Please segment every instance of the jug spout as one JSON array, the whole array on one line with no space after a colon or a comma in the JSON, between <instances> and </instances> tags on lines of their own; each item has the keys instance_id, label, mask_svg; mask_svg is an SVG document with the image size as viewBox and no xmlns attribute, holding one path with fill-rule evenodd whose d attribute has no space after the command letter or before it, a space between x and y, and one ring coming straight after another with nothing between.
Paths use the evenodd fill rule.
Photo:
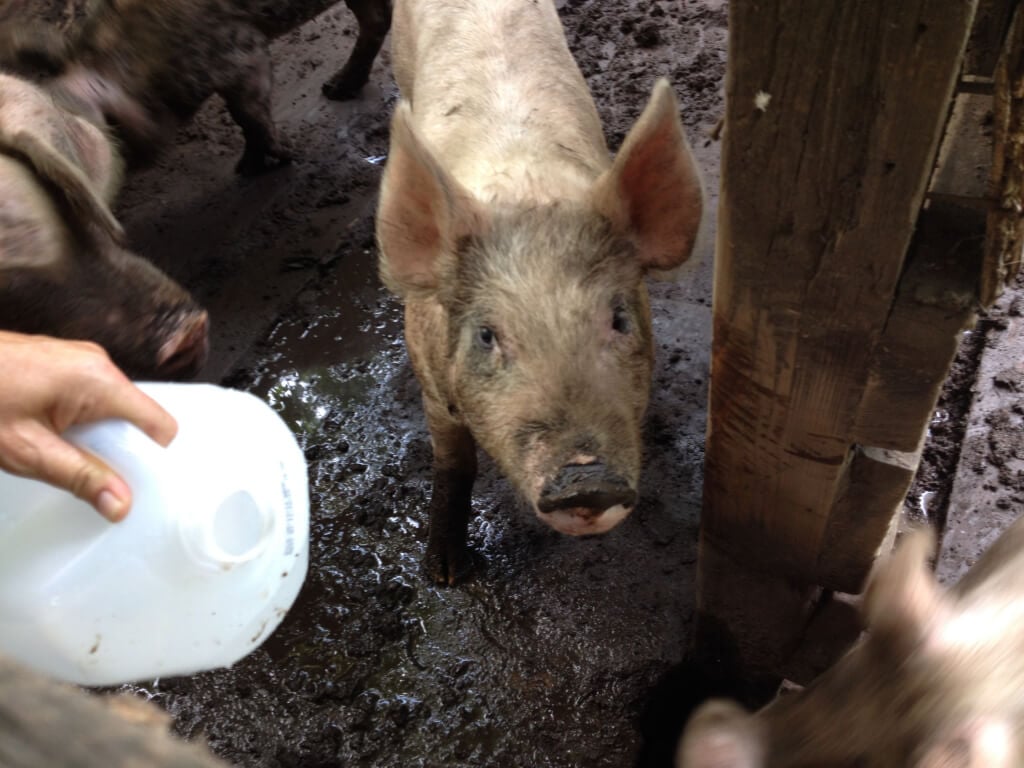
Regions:
<instances>
[{"instance_id":1,"label":"jug spout","mask_svg":"<svg viewBox=\"0 0 1024 768\"><path fill-rule=\"evenodd\" d=\"M196 515L191 515L182 520L181 533L186 550L196 562L211 567L227 570L257 558L262 554L274 536L275 516L272 509L261 503L247 490L237 490L225 496L210 512Z\"/></svg>"}]
</instances>

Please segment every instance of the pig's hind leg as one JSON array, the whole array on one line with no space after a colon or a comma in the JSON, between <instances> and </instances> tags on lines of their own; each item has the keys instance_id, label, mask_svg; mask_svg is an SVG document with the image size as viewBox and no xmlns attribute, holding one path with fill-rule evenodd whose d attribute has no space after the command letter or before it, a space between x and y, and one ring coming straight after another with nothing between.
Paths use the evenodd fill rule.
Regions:
<instances>
[{"instance_id":1,"label":"pig's hind leg","mask_svg":"<svg viewBox=\"0 0 1024 768\"><path fill-rule=\"evenodd\" d=\"M391 0L346 0L346 4L356 17L359 29L358 36L354 47L345 65L322 85L322 92L327 98L335 100L345 100L353 98L367 82L375 59L391 26Z\"/></svg>"},{"instance_id":2,"label":"pig's hind leg","mask_svg":"<svg viewBox=\"0 0 1024 768\"><path fill-rule=\"evenodd\" d=\"M477 469L475 441L467 428L454 422L446 415L432 416L428 404L427 417L433 444L433 487L430 505L428 542L425 564L429 574L437 583L453 585L468 573L471 563L467 542L468 525L471 514L471 497Z\"/></svg>"},{"instance_id":3,"label":"pig's hind leg","mask_svg":"<svg viewBox=\"0 0 1024 768\"><path fill-rule=\"evenodd\" d=\"M245 141L244 153L236 166L236 172L245 175L254 175L291 162L292 156L280 137L272 116L272 99L273 79L272 64L266 37L255 28L241 27L232 36L216 74L216 91L221 94L232 117L242 129Z\"/></svg>"}]
</instances>

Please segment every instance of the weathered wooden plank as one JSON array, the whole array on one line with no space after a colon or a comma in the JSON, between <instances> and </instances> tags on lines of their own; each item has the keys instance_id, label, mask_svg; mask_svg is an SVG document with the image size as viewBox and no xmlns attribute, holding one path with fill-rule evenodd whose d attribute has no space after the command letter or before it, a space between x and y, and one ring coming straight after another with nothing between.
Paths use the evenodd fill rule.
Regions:
<instances>
[{"instance_id":1,"label":"weathered wooden plank","mask_svg":"<svg viewBox=\"0 0 1024 768\"><path fill-rule=\"evenodd\" d=\"M1019 0L979 0L978 6L964 58L963 71L966 76L991 77L995 70L1014 8Z\"/></svg>"},{"instance_id":2,"label":"weathered wooden plank","mask_svg":"<svg viewBox=\"0 0 1024 768\"><path fill-rule=\"evenodd\" d=\"M726 668L740 667L753 674L762 673L770 675L781 670L801 640L803 630L811 619L820 589L756 570L755 562L734 559L732 555L719 549L713 540L700 539L700 563L697 582L699 618L694 639L697 661ZM751 621L752 608L768 607L756 612L757 621Z\"/></svg>"},{"instance_id":3,"label":"weathered wooden plank","mask_svg":"<svg viewBox=\"0 0 1024 768\"><path fill-rule=\"evenodd\" d=\"M881 337L922 199L973 9L972 2L856 3L778 0L731 6L729 91L715 285L714 346L704 508L704 535L725 541L725 549L745 549L742 539L778 562L781 571L813 580L826 520L841 472L852 450L851 429L876 343ZM759 92L771 96L765 112L754 106Z\"/></svg>"},{"instance_id":4,"label":"weathered wooden plank","mask_svg":"<svg viewBox=\"0 0 1024 768\"><path fill-rule=\"evenodd\" d=\"M993 111L993 140L994 148L991 177L991 188L995 202L988 216L984 268L982 275L981 300L985 305L991 304L1001 292L1007 280L1021 269L1021 249L1024 245L1024 6L1018 5L996 72Z\"/></svg>"},{"instance_id":5,"label":"weathered wooden plank","mask_svg":"<svg viewBox=\"0 0 1024 768\"><path fill-rule=\"evenodd\" d=\"M890 312L869 365L864 391L849 436L857 444L910 453L918 451L924 425L929 421L942 384L957 349L960 331L973 325L977 306L977 285L982 266L984 218L973 211L933 200L928 209L922 212Z\"/></svg>"},{"instance_id":6,"label":"weathered wooden plank","mask_svg":"<svg viewBox=\"0 0 1024 768\"><path fill-rule=\"evenodd\" d=\"M966 207L978 210L982 218L979 226L984 227L983 217L992 204L989 189L993 147L991 127L993 96L962 92L956 96L950 118L942 141L936 166L928 190L928 199L953 201L956 197L965 201L973 198L977 203L961 203Z\"/></svg>"},{"instance_id":7,"label":"weathered wooden plank","mask_svg":"<svg viewBox=\"0 0 1024 768\"><path fill-rule=\"evenodd\" d=\"M712 368L702 531L700 616L709 621L724 616L739 635L761 625L772 611L798 616L793 606L741 604L747 597L709 589L716 578L727 578L714 564L727 561L798 584L817 584L832 571L822 561L832 555L854 564L864 552L873 555L888 528L892 510L884 504L862 511L864 535L845 542L828 529L838 500L867 473L889 472L887 463L863 464L877 446L859 447L855 432L868 384L884 354L880 350L954 88L976 3L972 0L922 0L913 3L767 0L731 4L726 124L716 260ZM866 574L845 565L842 580L859 586ZM785 645L784 638L761 638L765 644ZM915 445L926 422L913 429Z\"/></svg>"},{"instance_id":8,"label":"weathered wooden plank","mask_svg":"<svg viewBox=\"0 0 1024 768\"><path fill-rule=\"evenodd\" d=\"M919 463L920 451L906 452L857 445L842 475L830 513L819 556L817 581L828 588L849 593L857 593L862 589L865 573L884 546Z\"/></svg>"},{"instance_id":9,"label":"weathered wooden plank","mask_svg":"<svg viewBox=\"0 0 1024 768\"><path fill-rule=\"evenodd\" d=\"M53 682L6 659L0 658L0 766L7 768L186 768L226 768L226 764L213 757L200 745L187 743L172 737L168 730L169 718L155 706L123 696L96 696L71 686Z\"/></svg>"},{"instance_id":10,"label":"weathered wooden plank","mask_svg":"<svg viewBox=\"0 0 1024 768\"><path fill-rule=\"evenodd\" d=\"M921 214L890 312L871 361L868 376L851 433L856 448L831 509L818 565L818 584L844 592L858 592L888 525L887 521L898 513L916 471L926 428L958 346L961 331L974 324L985 221L976 211L935 201Z\"/></svg>"}]
</instances>

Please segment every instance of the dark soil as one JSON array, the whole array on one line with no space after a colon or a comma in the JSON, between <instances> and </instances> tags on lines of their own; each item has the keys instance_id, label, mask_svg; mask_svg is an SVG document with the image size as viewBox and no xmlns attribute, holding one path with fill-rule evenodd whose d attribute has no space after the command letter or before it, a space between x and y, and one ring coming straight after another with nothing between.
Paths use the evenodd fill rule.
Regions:
<instances>
[{"instance_id":1,"label":"dark soil","mask_svg":"<svg viewBox=\"0 0 1024 768\"><path fill-rule=\"evenodd\" d=\"M954 476L947 519L947 529L937 566L938 577L946 583L954 582L967 571L1003 532L1019 518L1024 508L1024 346L1024 281L1018 276L1007 288L1006 292L986 313L977 333L984 348L975 379L968 387L973 400L959 448L961 461Z\"/></svg>"},{"instance_id":2,"label":"dark soil","mask_svg":"<svg viewBox=\"0 0 1024 768\"><path fill-rule=\"evenodd\" d=\"M961 453L961 448L973 399L972 386L976 376L981 355L985 348L986 334L994 323L988 316L982 316L974 328L963 333L959 349L940 394L929 428L919 467L907 495L904 507L905 520L912 523L928 523L941 532L945 529L952 484Z\"/></svg>"}]
</instances>

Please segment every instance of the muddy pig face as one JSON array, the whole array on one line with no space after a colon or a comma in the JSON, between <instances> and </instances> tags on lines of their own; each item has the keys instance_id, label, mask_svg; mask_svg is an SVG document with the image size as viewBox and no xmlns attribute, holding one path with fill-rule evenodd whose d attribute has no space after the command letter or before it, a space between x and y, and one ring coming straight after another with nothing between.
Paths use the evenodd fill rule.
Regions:
<instances>
[{"instance_id":1,"label":"muddy pig face","mask_svg":"<svg viewBox=\"0 0 1024 768\"><path fill-rule=\"evenodd\" d=\"M672 269L689 257L701 215L701 185L683 135L674 97L667 83L659 84L646 111L629 135L612 168L596 179L587 199L513 205L477 200L444 170L415 132L407 105L400 105L393 124L391 152L383 186L378 228L384 281L409 300L439 304L446 318L447 338L427 341L444 349L424 357L437 360L451 410L530 502L538 516L558 531L574 535L603 533L623 521L636 503L642 451L641 426L648 399L653 361L650 308L643 278L647 269Z\"/></svg>"},{"instance_id":2,"label":"muddy pig face","mask_svg":"<svg viewBox=\"0 0 1024 768\"><path fill-rule=\"evenodd\" d=\"M94 341L105 348L115 363L133 378L180 379L194 377L207 359L208 317L184 289L145 260L119 247L98 254L71 241L72 252L65 252L55 264L13 263L3 246L4 235L0 233L0 327L15 331Z\"/></svg>"},{"instance_id":3,"label":"muddy pig face","mask_svg":"<svg viewBox=\"0 0 1024 768\"><path fill-rule=\"evenodd\" d=\"M570 534L601 533L621 521L635 503L641 456L641 423L648 399L652 362L650 311L634 246L615 232L609 223L575 207L554 206L495 214L486 233L461 242L447 297L452 402L479 442L533 505L539 516L559 531Z\"/></svg>"},{"instance_id":4,"label":"muddy pig face","mask_svg":"<svg viewBox=\"0 0 1024 768\"><path fill-rule=\"evenodd\" d=\"M0 75L0 328L94 341L105 347L115 361L131 376L179 378L195 374L205 359L207 344L207 315L178 284L123 246L123 231L106 204L119 181L120 163L103 131L58 107L45 93L25 82Z\"/></svg>"},{"instance_id":5,"label":"muddy pig face","mask_svg":"<svg viewBox=\"0 0 1024 768\"><path fill-rule=\"evenodd\" d=\"M1024 603L1024 525L1018 523L986 554L951 594L941 593L926 563L934 541L926 531L912 534L894 555L879 563L868 583L863 607L869 635L831 669L803 691L784 696L752 716L730 702L716 701L704 705L689 722L677 755L677 768L1008 768L1024 765Z\"/></svg>"}]
</instances>

